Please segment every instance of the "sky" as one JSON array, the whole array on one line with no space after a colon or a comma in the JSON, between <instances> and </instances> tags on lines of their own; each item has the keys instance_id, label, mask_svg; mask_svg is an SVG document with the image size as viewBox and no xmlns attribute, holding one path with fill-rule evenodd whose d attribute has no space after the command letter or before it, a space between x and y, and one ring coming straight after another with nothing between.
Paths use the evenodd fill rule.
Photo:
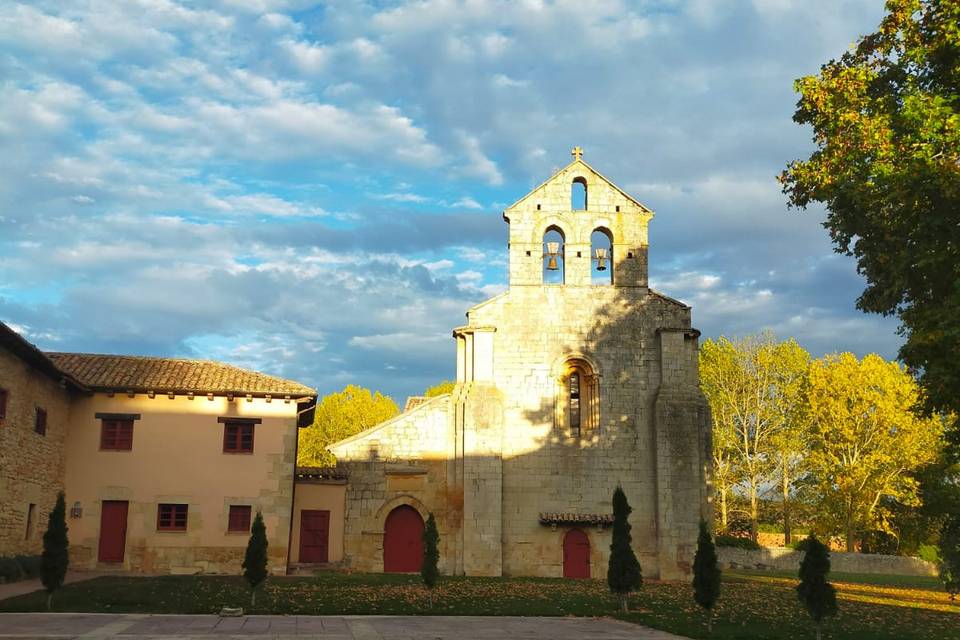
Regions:
<instances>
[{"instance_id":1,"label":"sky","mask_svg":"<svg viewBox=\"0 0 960 640\"><path fill-rule=\"evenodd\" d=\"M780 338L794 337L815 356L841 350L895 357L900 343L894 319L862 314L854 306L863 285L853 259L833 252L820 209L790 210L775 178L786 164L812 151L811 131L792 123L795 78L811 74L876 27L884 11L881 0L506 1L328 2L245 0L181 3L168 0L0 3L0 318L43 349L218 359L301 381L325 393L356 383L402 399L455 374L453 327L463 324L465 309L505 289L507 227L501 211L569 162L572 146L583 146L586 161L657 213L650 225L651 286L693 306L693 322L706 338L772 331Z\"/></svg>"}]
</instances>

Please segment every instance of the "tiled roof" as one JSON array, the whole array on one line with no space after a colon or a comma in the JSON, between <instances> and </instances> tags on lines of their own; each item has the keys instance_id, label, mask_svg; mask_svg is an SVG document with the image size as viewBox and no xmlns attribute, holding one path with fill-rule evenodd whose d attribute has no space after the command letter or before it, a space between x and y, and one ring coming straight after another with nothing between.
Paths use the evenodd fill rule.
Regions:
<instances>
[{"instance_id":1,"label":"tiled roof","mask_svg":"<svg viewBox=\"0 0 960 640\"><path fill-rule=\"evenodd\" d=\"M58 369L48 356L7 324L0 322L0 348L5 348L25 362L57 381L63 381L75 388L83 389L82 385L69 374Z\"/></svg>"},{"instance_id":2,"label":"tiled roof","mask_svg":"<svg viewBox=\"0 0 960 640\"><path fill-rule=\"evenodd\" d=\"M336 467L305 467L297 466L295 474L295 479L299 481L321 480L331 480L335 481L344 480L348 478L346 471Z\"/></svg>"},{"instance_id":3,"label":"tiled roof","mask_svg":"<svg viewBox=\"0 0 960 640\"><path fill-rule=\"evenodd\" d=\"M411 396L407 398L403 411L406 412L410 411L414 409L427 401L429 398L422 396Z\"/></svg>"},{"instance_id":4,"label":"tiled roof","mask_svg":"<svg viewBox=\"0 0 960 640\"><path fill-rule=\"evenodd\" d=\"M316 396L316 391L300 383L214 361L134 356L50 352L46 354L58 368L93 390L128 391L145 391L208 394L247 394L301 397Z\"/></svg>"}]
</instances>

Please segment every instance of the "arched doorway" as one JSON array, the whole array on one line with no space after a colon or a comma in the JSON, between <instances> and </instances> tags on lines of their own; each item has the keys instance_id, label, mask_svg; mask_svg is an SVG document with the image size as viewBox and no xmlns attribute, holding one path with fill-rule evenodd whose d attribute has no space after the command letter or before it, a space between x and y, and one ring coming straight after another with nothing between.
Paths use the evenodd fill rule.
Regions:
<instances>
[{"instance_id":1,"label":"arched doorway","mask_svg":"<svg viewBox=\"0 0 960 640\"><path fill-rule=\"evenodd\" d=\"M590 578L590 544L587 535L579 529L570 529L563 538L563 577L568 578Z\"/></svg>"},{"instance_id":2,"label":"arched doorway","mask_svg":"<svg viewBox=\"0 0 960 640\"><path fill-rule=\"evenodd\" d=\"M422 537L424 529L424 522L417 510L408 505L402 505L393 509L386 518L384 529L383 556L384 562L384 572L416 572L420 570L423 555L422 542Z\"/></svg>"}]
</instances>

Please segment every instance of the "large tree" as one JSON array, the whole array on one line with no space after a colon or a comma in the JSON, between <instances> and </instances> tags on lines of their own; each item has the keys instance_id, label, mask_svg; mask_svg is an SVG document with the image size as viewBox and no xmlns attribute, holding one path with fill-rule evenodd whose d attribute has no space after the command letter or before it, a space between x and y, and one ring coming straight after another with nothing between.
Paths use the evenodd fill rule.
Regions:
<instances>
[{"instance_id":1,"label":"large tree","mask_svg":"<svg viewBox=\"0 0 960 640\"><path fill-rule=\"evenodd\" d=\"M729 493L739 483L743 483L749 502L752 539L757 539L760 493L770 481L778 478L783 489L784 510L786 515L801 439L796 434L802 427L800 404L802 384L809 361L809 354L793 340L777 343L770 333L734 341L724 338L705 341L700 352L701 386L709 402L713 419L715 483L719 494L721 531L726 530Z\"/></svg>"},{"instance_id":2,"label":"large tree","mask_svg":"<svg viewBox=\"0 0 960 640\"><path fill-rule=\"evenodd\" d=\"M816 148L808 159L790 163L780 179L792 205L803 208L817 201L827 206L826 226L838 252L853 255L868 285L856 303L862 311L898 315L905 340L899 356L918 376L924 389L923 403L927 409L960 415L960 229L960 28L959 0L887 0L887 12L877 32L861 38L852 50L822 66L819 74L796 80L795 87L801 96L794 117L796 123L812 126ZM954 418L951 434L955 452L960 456L960 431Z\"/></svg>"},{"instance_id":3,"label":"large tree","mask_svg":"<svg viewBox=\"0 0 960 640\"><path fill-rule=\"evenodd\" d=\"M329 445L376 425L397 415L399 410L395 402L388 396L354 385L348 385L342 391L328 394L317 404L313 425L300 431L297 461L298 465L307 466L327 466L335 464L335 457L326 449Z\"/></svg>"},{"instance_id":4,"label":"large tree","mask_svg":"<svg viewBox=\"0 0 960 640\"><path fill-rule=\"evenodd\" d=\"M886 496L907 505L917 504L917 482L911 472L936 459L943 426L939 418L922 418L910 409L917 400L919 389L913 378L897 362L888 362L876 355L867 355L860 362L853 354L845 353L816 360L810 367L805 391L810 431L810 448L807 455L811 481L819 498L820 529L845 533L847 551L853 551L858 534L867 529L889 530L889 515L881 502Z\"/></svg>"}]
</instances>

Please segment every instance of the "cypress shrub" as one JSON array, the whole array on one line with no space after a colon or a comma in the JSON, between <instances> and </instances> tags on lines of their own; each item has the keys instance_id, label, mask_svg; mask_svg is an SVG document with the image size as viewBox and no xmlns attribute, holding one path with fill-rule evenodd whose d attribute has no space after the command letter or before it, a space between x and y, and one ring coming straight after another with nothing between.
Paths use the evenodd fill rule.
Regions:
<instances>
[{"instance_id":1,"label":"cypress shrub","mask_svg":"<svg viewBox=\"0 0 960 640\"><path fill-rule=\"evenodd\" d=\"M960 514L954 513L947 516L941 528L939 543L939 574L947 591L950 595L951 601L955 601L957 595L960 591Z\"/></svg>"},{"instance_id":2,"label":"cypress shrub","mask_svg":"<svg viewBox=\"0 0 960 640\"><path fill-rule=\"evenodd\" d=\"M261 512L258 510L251 529L251 535L248 542L242 567L244 577L251 588L251 608L255 606L256 589L265 581L268 574L267 569L267 556L268 542Z\"/></svg>"},{"instance_id":3,"label":"cypress shrub","mask_svg":"<svg viewBox=\"0 0 960 640\"><path fill-rule=\"evenodd\" d=\"M429 596L430 607L433 608L433 590L438 580L439 574L438 570L439 550L439 535L434 516L431 512L428 517L422 537L423 545L423 559L420 572L424 584L428 590Z\"/></svg>"},{"instance_id":4,"label":"cypress shrub","mask_svg":"<svg viewBox=\"0 0 960 640\"><path fill-rule=\"evenodd\" d=\"M715 547L705 522L701 520L699 526L698 542L693 567L693 578L694 600L706 611L708 634L712 634L712 610L720 595L721 579L721 571L718 565L718 561Z\"/></svg>"},{"instance_id":5,"label":"cypress shrub","mask_svg":"<svg viewBox=\"0 0 960 640\"><path fill-rule=\"evenodd\" d=\"M631 592L639 588L642 584L642 578L641 567L632 548L631 526L628 521L628 517L632 510L623 491L619 485L613 493L612 504L614 518L607 577L608 584L611 591L619 596L622 609L625 613L628 609L628 597Z\"/></svg>"},{"instance_id":6,"label":"cypress shrub","mask_svg":"<svg viewBox=\"0 0 960 640\"><path fill-rule=\"evenodd\" d=\"M60 491L54 508L49 515L47 529L43 537L43 550L41 564L41 575L42 583L47 592L47 610L51 610L53 593L62 585L69 565L67 528L65 516L65 495Z\"/></svg>"},{"instance_id":7,"label":"cypress shrub","mask_svg":"<svg viewBox=\"0 0 960 640\"><path fill-rule=\"evenodd\" d=\"M803 603L815 624L817 640L822 638L822 623L825 618L835 615L837 611L836 590L827 580L827 576L830 570L829 550L812 534L805 541L806 551L799 570L800 583L796 588L799 599Z\"/></svg>"}]
</instances>

